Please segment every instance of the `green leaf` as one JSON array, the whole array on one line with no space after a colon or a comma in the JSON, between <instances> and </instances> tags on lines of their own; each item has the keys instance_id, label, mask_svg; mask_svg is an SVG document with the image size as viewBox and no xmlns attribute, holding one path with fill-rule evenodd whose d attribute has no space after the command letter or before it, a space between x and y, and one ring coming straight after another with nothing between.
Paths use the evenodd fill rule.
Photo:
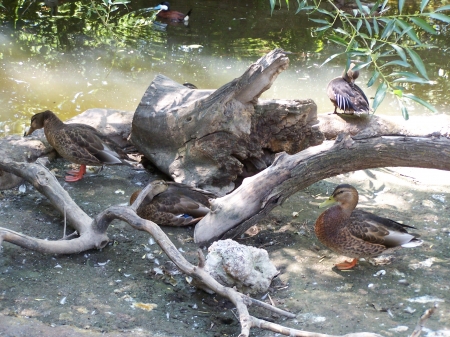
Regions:
<instances>
[{"instance_id":1,"label":"green leaf","mask_svg":"<svg viewBox=\"0 0 450 337\"><path fill-rule=\"evenodd\" d=\"M421 3L420 8L420 12L422 13L424 9L427 5L429 2L429 0L422 0Z\"/></svg>"},{"instance_id":2,"label":"green leaf","mask_svg":"<svg viewBox=\"0 0 450 337\"><path fill-rule=\"evenodd\" d=\"M360 0L355 0L355 4L356 3L361 14L362 14L364 13L362 5Z\"/></svg>"},{"instance_id":3,"label":"green leaf","mask_svg":"<svg viewBox=\"0 0 450 337\"><path fill-rule=\"evenodd\" d=\"M381 0L377 0L373 5L370 10L369 15L373 15L377 10L380 4Z\"/></svg>"},{"instance_id":4,"label":"green leaf","mask_svg":"<svg viewBox=\"0 0 450 337\"><path fill-rule=\"evenodd\" d=\"M403 95L404 98L407 98L416 102L420 104L425 107L431 111L435 113L437 113L437 112L436 108L429 103L412 94L408 93Z\"/></svg>"},{"instance_id":5,"label":"green leaf","mask_svg":"<svg viewBox=\"0 0 450 337\"><path fill-rule=\"evenodd\" d=\"M424 79L413 73L409 72L394 72L390 74L387 76L392 77L397 77L399 78L397 78L392 81L396 83L401 82L417 83L424 84L430 84L430 81ZM399 77L397 76L401 76L403 77Z\"/></svg>"},{"instance_id":6,"label":"green leaf","mask_svg":"<svg viewBox=\"0 0 450 337\"><path fill-rule=\"evenodd\" d=\"M332 26L327 25L329 26L324 26L314 29L315 32L319 32L330 28Z\"/></svg>"},{"instance_id":7,"label":"green leaf","mask_svg":"<svg viewBox=\"0 0 450 337\"><path fill-rule=\"evenodd\" d=\"M372 61L368 61L370 62L361 63L357 64L353 69L353 71L361 70L362 69L366 67L372 63Z\"/></svg>"},{"instance_id":8,"label":"green leaf","mask_svg":"<svg viewBox=\"0 0 450 337\"><path fill-rule=\"evenodd\" d=\"M437 33L437 31L424 20L418 17L411 17L410 20L415 24L420 27L427 32L431 34L436 35Z\"/></svg>"},{"instance_id":9,"label":"green leaf","mask_svg":"<svg viewBox=\"0 0 450 337\"><path fill-rule=\"evenodd\" d=\"M407 108L403 105L401 105L401 109L402 115L405 120L408 120L409 118L409 116Z\"/></svg>"},{"instance_id":10,"label":"green leaf","mask_svg":"<svg viewBox=\"0 0 450 337\"><path fill-rule=\"evenodd\" d=\"M434 19L445 22L446 23L450 23L450 17L444 14L438 13L430 13L429 16Z\"/></svg>"},{"instance_id":11,"label":"green leaf","mask_svg":"<svg viewBox=\"0 0 450 337\"><path fill-rule=\"evenodd\" d=\"M427 75L425 66L420 56L413 50L409 48L406 48L407 51L411 59L418 70L422 76L428 80L429 80L428 75Z\"/></svg>"},{"instance_id":12,"label":"green leaf","mask_svg":"<svg viewBox=\"0 0 450 337\"><path fill-rule=\"evenodd\" d=\"M321 8L317 8L317 11L321 13L329 16L334 19L335 16L336 15L326 10Z\"/></svg>"},{"instance_id":13,"label":"green leaf","mask_svg":"<svg viewBox=\"0 0 450 337\"><path fill-rule=\"evenodd\" d=\"M406 62L407 58L406 60L406 55L402 47L396 44L391 44L390 46L393 48L402 59L402 60Z\"/></svg>"},{"instance_id":14,"label":"green leaf","mask_svg":"<svg viewBox=\"0 0 450 337\"><path fill-rule=\"evenodd\" d=\"M379 72L376 70L374 70L372 77L370 79L367 84L367 87L371 87L374 83L378 77L379 76Z\"/></svg>"},{"instance_id":15,"label":"green leaf","mask_svg":"<svg viewBox=\"0 0 450 337\"><path fill-rule=\"evenodd\" d=\"M369 22L365 19L364 18L365 25L368 32L370 36L371 38L372 36L372 28Z\"/></svg>"},{"instance_id":16,"label":"green leaf","mask_svg":"<svg viewBox=\"0 0 450 337\"><path fill-rule=\"evenodd\" d=\"M376 35L379 35L379 27L377 19L374 16L373 21L373 28Z\"/></svg>"},{"instance_id":17,"label":"green leaf","mask_svg":"<svg viewBox=\"0 0 450 337\"><path fill-rule=\"evenodd\" d=\"M402 14L402 11L404 6L405 0L399 0L398 3L398 8L399 14Z\"/></svg>"},{"instance_id":18,"label":"green leaf","mask_svg":"<svg viewBox=\"0 0 450 337\"><path fill-rule=\"evenodd\" d=\"M382 68L393 65L397 65L403 67L410 67L410 64L408 62L401 60L395 60L388 62L379 67Z\"/></svg>"},{"instance_id":19,"label":"green leaf","mask_svg":"<svg viewBox=\"0 0 450 337\"><path fill-rule=\"evenodd\" d=\"M417 36L414 29L411 25L406 22L402 20L397 20L397 24L403 28L404 28L402 35L406 33L411 39L419 45L422 45L422 43L418 37Z\"/></svg>"},{"instance_id":20,"label":"green leaf","mask_svg":"<svg viewBox=\"0 0 450 337\"><path fill-rule=\"evenodd\" d=\"M393 90L394 95L400 98L402 98L403 94L403 90L401 89L397 89Z\"/></svg>"},{"instance_id":21,"label":"green leaf","mask_svg":"<svg viewBox=\"0 0 450 337\"><path fill-rule=\"evenodd\" d=\"M335 30L334 28L334 31L342 34L348 36L350 36L350 34L346 31L340 28L336 28Z\"/></svg>"},{"instance_id":22,"label":"green leaf","mask_svg":"<svg viewBox=\"0 0 450 337\"><path fill-rule=\"evenodd\" d=\"M435 12L446 11L450 10L450 5L446 5L444 6L443 6L435 10Z\"/></svg>"},{"instance_id":23,"label":"green leaf","mask_svg":"<svg viewBox=\"0 0 450 337\"><path fill-rule=\"evenodd\" d=\"M329 25L330 23L326 20L321 19L317 19L309 18L309 20L317 23L325 24Z\"/></svg>"},{"instance_id":24,"label":"green leaf","mask_svg":"<svg viewBox=\"0 0 450 337\"><path fill-rule=\"evenodd\" d=\"M275 0L269 0L270 4L271 11L271 15L272 15L275 5Z\"/></svg>"},{"instance_id":25,"label":"green leaf","mask_svg":"<svg viewBox=\"0 0 450 337\"><path fill-rule=\"evenodd\" d=\"M320 67L321 67L333 59L339 56L345 54L343 53L337 53L339 54L334 54L329 57L322 63Z\"/></svg>"},{"instance_id":26,"label":"green leaf","mask_svg":"<svg viewBox=\"0 0 450 337\"><path fill-rule=\"evenodd\" d=\"M304 0L301 2L299 2L299 6L295 14L298 14L301 10L305 8L306 4L306 1Z\"/></svg>"},{"instance_id":27,"label":"green leaf","mask_svg":"<svg viewBox=\"0 0 450 337\"><path fill-rule=\"evenodd\" d=\"M358 19L356 27L356 29L359 33L360 27L361 29L362 23L363 23L361 19Z\"/></svg>"},{"instance_id":28,"label":"green leaf","mask_svg":"<svg viewBox=\"0 0 450 337\"><path fill-rule=\"evenodd\" d=\"M328 41L329 40L338 44L342 45L346 47L348 44L348 42L344 39L336 35L331 35L333 36L328 37Z\"/></svg>"},{"instance_id":29,"label":"green leaf","mask_svg":"<svg viewBox=\"0 0 450 337\"><path fill-rule=\"evenodd\" d=\"M395 27L395 20L391 19L393 20L388 20L387 24L384 29L381 35L381 39L387 39L392 33Z\"/></svg>"},{"instance_id":30,"label":"green leaf","mask_svg":"<svg viewBox=\"0 0 450 337\"><path fill-rule=\"evenodd\" d=\"M373 103L372 107L374 110L375 111L378 107L380 103L384 100L386 93L387 89L387 85L384 81L383 83L381 83L377 89Z\"/></svg>"}]
</instances>

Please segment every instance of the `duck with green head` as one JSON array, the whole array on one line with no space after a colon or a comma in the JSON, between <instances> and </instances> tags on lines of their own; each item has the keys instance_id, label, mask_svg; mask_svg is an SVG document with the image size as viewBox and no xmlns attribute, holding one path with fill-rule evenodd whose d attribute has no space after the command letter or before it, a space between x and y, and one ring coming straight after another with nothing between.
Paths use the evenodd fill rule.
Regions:
<instances>
[{"instance_id":1,"label":"duck with green head","mask_svg":"<svg viewBox=\"0 0 450 337\"><path fill-rule=\"evenodd\" d=\"M359 209L355 209L358 203L358 192L354 187L348 184L342 184L337 186L330 197L319 206L320 208L333 205L322 213L315 222L315 233L318 238L323 244L337 253L343 255L353 258L353 260L335 265L339 270L351 269L356 265L359 258L368 258L391 252L403 247L415 247L420 245L424 242L416 237L419 236L407 232L406 228L415 228L397 222Z\"/></svg>"}]
</instances>

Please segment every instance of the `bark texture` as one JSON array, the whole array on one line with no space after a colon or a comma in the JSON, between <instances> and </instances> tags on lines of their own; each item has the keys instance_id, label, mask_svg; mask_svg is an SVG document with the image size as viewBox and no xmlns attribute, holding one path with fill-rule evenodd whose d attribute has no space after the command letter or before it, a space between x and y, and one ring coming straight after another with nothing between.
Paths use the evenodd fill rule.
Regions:
<instances>
[{"instance_id":1,"label":"bark texture","mask_svg":"<svg viewBox=\"0 0 450 337\"><path fill-rule=\"evenodd\" d=\"M233 190L237 181L265 169L272 161L275 153L282 151L295 153L311 145L321 144L324 136L313 127L317 122L317 112L315 103L311 100L297 100L287 101L271 100L258 102L258 97L271 86L280 72L287 68L289 60L281 49L276 49L260 59L254 64L240 77L214 91L208 90L198 90L187 88L161 75L157 76L150 85L137 109L133 118L131 140L138 150L162 171L178 182L213 191L221 196Z\"/></svg>"}]
</instances>

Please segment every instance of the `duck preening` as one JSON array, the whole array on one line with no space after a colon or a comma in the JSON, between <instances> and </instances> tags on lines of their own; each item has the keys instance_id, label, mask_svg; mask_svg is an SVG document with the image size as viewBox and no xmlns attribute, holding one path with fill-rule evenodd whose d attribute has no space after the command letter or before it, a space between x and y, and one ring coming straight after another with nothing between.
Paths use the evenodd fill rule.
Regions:
<instances>
[{"instance_id":1,"label":"duck preening","mask_svg":"<svg viewBox=\"0 0 450 337\"><path fill-rule=\"evenodd\" d=\"M161 3L152 9L160 11L156 14L158 18L167 20L173 22L187 22L191 13L191 8L186 14L176 11L170 10L170 6L169 2L166 1Z\"/></svg>"},{"instance_id":2,"label":"duck preening","mask_svg":"<svg viewBox=\"0 0 450 337\"><path fill-rule=\"evenodd\" d=\"M424 242L418 238L418 235L407 232L406 228L415 228L397 222L359 209L355 209L358 202L358 192L354 187L348 184L341 184L336 187L329 199L322 203L319 207L325 207L329 205L334 205L323 212L316 221L315 226L315 233L318 238L323 244L337 253L349 257L353 258L353 260L335 265L339 270L350 269L356 265L359 258L368 258L391 252L403 247L415 247L420 245Z\"/></svg>"},{"instance_id":3,"label":"duck preening","mask_svg":"<svg viewBox=\"0 0 450 337\"><path fill-rule=\"evenodd\" d=\"M352 70L357 65L351 63L348 70L343 72L342 76L336 78L330 81L327 87L327 95L335 107L334 113L337 113L338 108L347 114L362 113L369 113L370 109L368 99L360 87L355 84L355 80L359 77L359 70Z\"/></svg>"},{"instance_id":4,"label":"duck preening","mask_svg":"<svg viewBox=\"0 0 450 337\"><path fill-rule=\"evenodd\" d=\"M34 115L31 119L31 125L25 136L31 135L35 130L44 128L44 133L49 144L57 151L59 155L73 163L81 165L79 170L72 170L66 173L70 174L65 177L65 181L70 182L81 180L86 171L86 165L100 166L104 165L121 164L131 165L123 159L130 160L126 154L115 142L89 125L76 123L66 124L59 119L52 111L48 110Z\"/></svg>"},{"instance_id":5,"label":"duck preening","mask_svg":"<svg viewBox=\"0 0 450 337\"><path fill-rule=\"evenodd\" d=\"M178 226L184 226L196 224L199 221L210 211L210 206L209 199L217 197L212 193L183 184L172 182L165 182L168 186L167 190L157 195L152 199L147 195L137 210L137 214L142 218L152 221L159 225ZM130 198L130 205L134 202L141 191L139 190L133 193Z\"/></svg>"}]
</instances>

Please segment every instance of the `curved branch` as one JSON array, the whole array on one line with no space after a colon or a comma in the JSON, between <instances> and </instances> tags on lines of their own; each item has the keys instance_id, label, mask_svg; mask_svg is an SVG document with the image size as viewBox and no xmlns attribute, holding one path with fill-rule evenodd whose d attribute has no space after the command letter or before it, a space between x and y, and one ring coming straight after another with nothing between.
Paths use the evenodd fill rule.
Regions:
<instances>
[{"instance_id":1,"label":"curved branch","mask_svg":"<svg viewBox=\"0 0 450 337\"><path fill-rule=\"evenodd\" d=\"M34 238L2 227L0 227L0 247L3 241L18 245L18 246L43 253L56 254L68 254L79 253L93 248L98 249L105 247L109 240L107 234L93 234L92 231L86 232L78 238L69 241L65 240L52 241Z\"/></svg>"},{"instance_id":2,"label":"curved branch","mask_svg":"<svg viewBox=\"0 0 450 337\"><path fill-rule=\"evenodd\" d=\"M18 162L11 161L6 158L2 158L0 161L0 169L14 174L26 180L36 188L41 193L46 196L55 208L62 214L66 213L68 221L74 229L76 229L80 234L88 230L93 220L73 201L69 194L65 191L52 173L43 165L34 163Z\"/></svg>"},{"instance_id":3,"label":"curved branch","mask_svg":"<svg viewBox=\"0 0 450 337\"><path fill-rule=\"evenodd\" d=\"M450 170L450 139L443 137L404 137L392 136L372 137L359 134L353 138L347 135L341 135L334 141L326 141L321 145L313 147L291 156L284 153L279 154L271 166L253 177L245 179L242 185L232 193L211 202L211 212L196 225L194 235L195 243L204 244L222 238L231 238L240 235L270 212L276 206L282 204L284 200L294 193L320 180L340 174L353 171L378 167L397 166L431 168Z\"/></svg>"},{"instance_id":4,"label":"curved branch","mask_svg":"<svg viewBox=\"0 0 450 337\"><path fill-rule=\"evenodd\" d=\"M119 219L126 222L136 229L141 231L145 231L151 234L160 247L182 272L194 278L196 283L213 291L219 295L229 299L235 306L238 312L239 319L241 326L241 332L238 337L248 337L252 327L257 327L274 331L291 336L322 337L337 337L324 334L319 334L292 329L276 324L257 319L249 314L248 305L255 304L282 315L293 318L295 315L270 305L253 299L239 292L232 288L226 287L219 283L201 267L192 265L188 262L158 225L151 221L140 218L130 207L117 206L113 206L104 211L101 216L97 217L100 227L105 227L104 222L108 223L115 219ZM380 335L371 333L358 333L354 334L349 334L341 337L381 337Z\"/></svg>"}]
</instances>

